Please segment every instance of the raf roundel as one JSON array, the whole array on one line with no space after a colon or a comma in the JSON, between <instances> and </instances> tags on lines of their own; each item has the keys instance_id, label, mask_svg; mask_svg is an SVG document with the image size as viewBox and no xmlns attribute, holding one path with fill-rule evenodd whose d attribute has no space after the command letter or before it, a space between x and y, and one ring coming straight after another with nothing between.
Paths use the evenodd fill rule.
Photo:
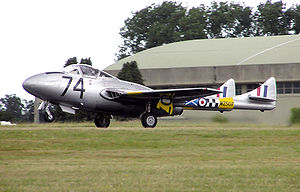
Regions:
<instances>
[{"instance_id":1,"label":"raf roundel","mask_svg":"<svg viewBox=\"0 0 300 192\"><path fill-rule=\"evenodd\" d=\"M207 100L203 98L200 98L198 102L198 105L201 107L205 107L207 103Z\"/></svg>"}]
</instances>

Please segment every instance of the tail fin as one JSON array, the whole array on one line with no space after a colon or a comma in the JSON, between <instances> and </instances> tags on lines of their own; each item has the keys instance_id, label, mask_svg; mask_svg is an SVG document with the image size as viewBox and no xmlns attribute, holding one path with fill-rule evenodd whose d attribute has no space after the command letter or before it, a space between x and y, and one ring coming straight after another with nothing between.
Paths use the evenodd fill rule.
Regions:
<instances>
[{"instance_id":1,"label":"tail fin","mask_svg":"<svg viewBox=\"0 0 300 192\"><path fill-rule=\"evenodd\" d=\"M264 83L254 90L250 91L251 92L245 93L248 95L249 99L260 101L270 102L275 101L276 101L276 81L274 77L270 77L269 79L264 82Z\"/></svg>"},{"instance_id":2,"label":"tail fin","mask_svg":"<svg viewBox=\"0 0 300 192\"><path fill-rule=\"evenodd\" d=\"M219 87L218 90L222 91L224 93L217 94L218 99L219 98L234 97L235 95L235 83L234 79L230 78L232 79L227 80L224 84Z\"/></svg>"}]
</instances>

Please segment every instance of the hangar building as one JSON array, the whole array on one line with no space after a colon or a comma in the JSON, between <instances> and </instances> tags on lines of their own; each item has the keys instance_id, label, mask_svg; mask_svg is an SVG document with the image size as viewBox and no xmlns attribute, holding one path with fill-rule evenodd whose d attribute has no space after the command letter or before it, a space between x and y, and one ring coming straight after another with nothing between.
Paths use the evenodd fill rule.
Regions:
<instances>
[{"instance_id":1,"label":"hangar building","mask_svg":"<svg viewBox=\"0 0 300 192\"><path fill-rule=\"evenodd\" d=\"M233 78L236 82L236 94L241 94L256 88L261 83L272 76L276 78L277 82L277 107L275 110L262 113L258 111L239 111L225 112L222 114L231 122L252 122L264 124L289 124L291 114L290 109L294 107L300 107L300 35L285 35L287 36L256 37L238 38L216 39L194 40L172 43L153 48L143 51L119 61L105 69L107 71L113 75L117 75L125 62L136 61L145 81L145 85L154 88L195 87L212 87L216 88L227 80ZM212 117L220 114L218 112L198 111L185 111L181 118L198 120L203 121L211 121Z\"/></svg>"}]
</instances>

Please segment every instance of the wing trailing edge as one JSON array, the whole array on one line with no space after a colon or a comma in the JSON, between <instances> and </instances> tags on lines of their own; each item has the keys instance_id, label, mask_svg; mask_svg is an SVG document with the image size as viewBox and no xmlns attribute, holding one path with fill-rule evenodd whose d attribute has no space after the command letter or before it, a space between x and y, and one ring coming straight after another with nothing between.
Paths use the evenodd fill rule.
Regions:
<instances>
[{"instance_id":1,"label":"wing trailing edge","mask_svg":"<svg viewBox=\"0 0 300 192\"><path fill-rule=\"evenodd\" d=\"M135 99L150 100L154 100L159 99L163 96L169 96L173 98L174 100L192 98L203 97L213 95L220 93L222 93L222 91L216 89L208 88L183 88L179 89L169 89L147 90L141 90L133 91L135 90L114 89L107 89L103 90L100 94L105 98L112 100L115 99L128 98Z\"/></svg>"}]
</instances>

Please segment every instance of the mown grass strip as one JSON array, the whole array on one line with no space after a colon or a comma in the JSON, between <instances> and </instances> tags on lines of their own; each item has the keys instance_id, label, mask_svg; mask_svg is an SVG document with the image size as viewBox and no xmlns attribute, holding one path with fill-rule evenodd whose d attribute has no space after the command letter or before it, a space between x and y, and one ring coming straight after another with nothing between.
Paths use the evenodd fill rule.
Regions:
<instances>
[{"instance_id":1,"label":"mown grass strip","mask_svg":"<svg viewBox=\"0 0 300 192\"><path fill-rule=\"evenodd\" d=\"M164 122L155 129L144 129L140 127L139 122L126 122L123 127L117 122L113 122L111 128L105 129L96 129L91 123L75 124L63 124L21 125L12 128L0 127L0 191L300 191L300 127L292 127L248 126L212 124L201 124L187 123L183 126L173 122Z\"/></svg>"}]
</instances>

